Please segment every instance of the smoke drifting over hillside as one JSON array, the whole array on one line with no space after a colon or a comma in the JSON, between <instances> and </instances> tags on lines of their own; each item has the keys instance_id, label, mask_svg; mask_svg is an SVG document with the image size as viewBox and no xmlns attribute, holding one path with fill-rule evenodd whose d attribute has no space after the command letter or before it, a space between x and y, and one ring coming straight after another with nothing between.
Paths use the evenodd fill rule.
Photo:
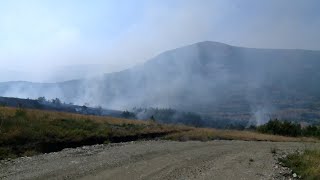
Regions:
<instances>
[{"instance_id":1,"label":"smoke drifting over hillside","mask_svg":"<svg viewBox=\"0 0 320 180\"><path fill-rule=\"evenodd\" d=\"M317 82L320 77L319 69L320 65L320 51L255 49L236 47L220 43L207 41L183 47L162 53L144 64L120 72L108 74L98 77L52 84L21 83L0 83L0 95L10 96L18 96L36 98L40 96L51 98L58 97L65 101L80 104L87 103L113 109L130 109L134 107L149 107L172 108L180 110L196 112L223 120L251 120L258 124L262 124L272 117L274 112L291 109L308 109L315 102L320 102L320 87Z\"/></svg>"},{"instance_id":2,"label":"smoke drifting over hillside","mask_svg":"<svg viewBox=\"0 0 320 180\"><path fill-rule=\"evenodd\" d=\"M258 1L254 0L181 0L145 1L126 1L120 4L117 0L86 2L73 1L45 1L37 0L29 2L14 0L0 3L0 82L0 96L6 96L28 98L37 98L42 95L49 99L58 97L64 101L79 104L88 103L93 106L100 105L107 108L126 110L135 107L148 107L171 108L184 111L192 111L221 120L250 120L260 125L279 112L282 117L287 117L288 111L300 111L296 119L307 117L318 117L307 114L319 109L319 86L320 50L320 24L319 1L281 0ZM223 42L228 44L217 43L213 41Z\"/></svg>"},{"instance_id":3,"label":"smoke drifting over hillside","mask_svg":"<svg viewBox=\"0 0 320 180\"><path fill-rule=\"evenodd\" d=\"M320 27L320 16L318 11L319 1L315 0L302 1L296 0L281 0L258 1L252 0L237 1L231 0L193 0L183 1L177 0L173 1L169 0L149 2L144 0L136 2L126 1L122 3L115 1L80 2L73 0L67 2L61 1L43 1L37 0L30 2L12 0L3 2L0 6L0 54L1 70L8 71L2 76L1 81L20 80L38 82L53 82L95 75L97 71L103 73L119 71L144 62L161 52L185 45L206 40L212 40L245 47L269 48L320 49L320 38L318 34ZM75 71L75 66L85 66L93 64L101 65L105 70L98 68L87 73L84 70L76 75L61 71L61 67L68 67L69 71Z\"/></svg>"}]
</instances>

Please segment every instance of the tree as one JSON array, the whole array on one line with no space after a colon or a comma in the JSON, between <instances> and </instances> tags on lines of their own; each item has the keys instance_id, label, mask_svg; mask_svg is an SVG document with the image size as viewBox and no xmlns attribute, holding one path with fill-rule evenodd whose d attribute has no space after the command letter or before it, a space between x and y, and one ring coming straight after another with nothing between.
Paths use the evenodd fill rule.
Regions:
<instances>
[{"instance_id":1,"label":"tree","mask_svg":"<svg viewBox=\"0 0 320 180\"><path fill-rule=\"evenodd\" d=\"M40 97L36 100L40 103L45 103L46 102L46 98L44 97Z\"/></svg>"},{"instance_id":2,"label":"tree","mask_svg":"<svg viewBox=\"0 0 320 180\"><path fill-rule=\"evenodd\" d=\"M150 118L150 121L155 123L156 121L155 117L154 116L153 114Z\"/></svg>"},{"instance_id":3,"label":"tree","mask_svg":"<svg viewBox=\"0 0 320 180\"><path fill-rule=\"evenodd\" d=\"M103 108L100 106L99 106L96 108L97 110L98 115L102 115L103 111Z\"/></svg>"},{"instance_id":4,"label":"tree","mask_svg":"<svg viewBox=\"0 0 320 180\"><path fill-rule=\"evenodd\" d=\"M54 98L56 99L52 99L52 103L56 105L61 105L62 104L60 99L58 98Z\"/></svg>"},{"instance_id":5,"label":"tree","mask_svg":"<svg viewBox=\"0 0 320 180\"><path fill-rule=\"evenodd\" d=\"M124 118L132 119L136 119L136 114L132 112L130 112L127 110L126 110L122 112L121 116Z\"/></svg>"}]
</instances>

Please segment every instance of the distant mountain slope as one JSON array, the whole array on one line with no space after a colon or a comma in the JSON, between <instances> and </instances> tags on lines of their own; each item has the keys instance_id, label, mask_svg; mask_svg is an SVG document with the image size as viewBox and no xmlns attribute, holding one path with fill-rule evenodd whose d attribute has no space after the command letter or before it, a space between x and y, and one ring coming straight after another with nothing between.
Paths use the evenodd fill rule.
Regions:
<instances>
[{"instance_id":1,"label":"distant mountain slope","mask_svg":"<svg viewBox=\"0 0 320 180\"><path fill-rule=\"evenodd\" d=\"M0 83L0 95L5 96L30 97L46 96L50 98L58 97L64 100L79 103L101 104L106 107L120 109L135 107L168 107L182 110L193 111L215 116L220 119L248 119L253 117L260 121L265 120L265 116L269 113L276 112L285 116L288 110L302 111L296 118L303 117L301 113L310 113L320 110L320 51L272 49L258 49L237 47L215 42L201 42L162 53L144 64L119 72L107 74L98 78L70 81L54 84L40 84L21 82Z\"/></svg>"},{"instance_id":2,"label":"distant mountain slope","mask_svg":"<svg viewBox=\"0 0 320 180\"><path fill-rule=\"evenodd\" d=\"M89 115L107 116L116 117L123 117L123 112L121 111L106 109L104 109L100 107L92 107L82 106L71 104L62 103L59 99L56 99L52 101L47 100L44 98L40 98L36 100L32 99L11 98L7 97L1 97L0 95L0 106L9 107L21 108L34 109L47 110L63 112L67 112L80 114Z\"/></svg>"}]
</instances>

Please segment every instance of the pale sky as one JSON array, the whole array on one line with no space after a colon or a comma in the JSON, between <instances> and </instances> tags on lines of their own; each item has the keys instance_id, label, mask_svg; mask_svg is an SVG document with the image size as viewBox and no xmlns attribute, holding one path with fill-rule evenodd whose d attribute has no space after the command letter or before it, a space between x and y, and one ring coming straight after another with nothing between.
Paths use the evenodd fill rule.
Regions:
<instances>
[{"instance_id":1,"label":"pale sky","mask_svg":"<svg viewBox=\"0 0 320 180\"><path fill-rule=\"evenodd\" d=\"M207 40L216 41L239 46L262 48L284 48L320 50L320 0L314 0L94 0L90 1L80 0L0 0L0 81L23 80L44 82L64 80L73 77L68 75L68 72L88 70L85 74L118 71L142 63L164 51L185 45Z\"/></svg>"}]
</instances>

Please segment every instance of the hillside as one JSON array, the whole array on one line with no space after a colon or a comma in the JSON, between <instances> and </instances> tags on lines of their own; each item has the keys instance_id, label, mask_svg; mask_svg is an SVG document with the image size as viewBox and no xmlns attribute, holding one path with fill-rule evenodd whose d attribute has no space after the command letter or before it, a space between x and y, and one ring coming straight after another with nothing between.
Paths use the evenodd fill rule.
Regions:
<instances>
[{"instance_id":1,"label":"hillside","mask_svg":"<svg viewBox=\"0 0 320 180\"><path fill-rule=\"evenodd\" d=\"M89 107L85 105L79 106L80 105L75 105L71 103L67 104L68 103L61 102L61 100L56 98L51 100L48 100L43 97L39 97L38 99L27 99L7 97L1 97L0 95L0 106L7 107L25 108L32 109L47 110L63 112L78 113L76 114L93 115L105 116L118 117L122 117L122 111L113 110L107 109L105 109L99 106L97 107Z\"/></svg>"},{"instance_id":2,"label":"hillside","mask_svg":"<svg viewBox=\"0 0 320 180\"><path fill-rule=\"evenodd\" d=\"M265 134L251 131L222 130L198 128L177 125L161 124L151 120L146 121L132 120L118 118L75 114L69 113L39 110L35 110L18 108L0 107L0 160L9 157L14 158L18 156L29 156L41 153L45 153L59 151L65 148L71 148L86 145L103 144L124 142L142 140L160 139L184 141L189 140L198 140L205 141L219 139L233 140L272 141L306 141L317 142L316 138L308 137L289 137Z\"/></svg>"},{"instance_id":3,"label":"hillside","mask_svg":"<svg viewBox=\"0 0 320 180\"><path fill-rule=\"evenodd\" d=\"M59 151L65 148L69 148L96 144L124 142L146 139L153 139L157 137L161 137L171 133L176 133L180 131L190 130L193 129L180 126L162 125L147 121L142 121L132 120L110 117L93 116L67 113L59 112L16 108L0 107L0 160L4 158L22 156L27 156L44 153Z\"/></svg>"},{"instance_id":4,"label":"hillside","mask_svg":"<svg viewBox=\"0 0 320 180\"><path fill-rule=\"evenodd\" d=\"M7 96L36 98L40 96L51 98L57 97L67 102L72 102L79 104L88 103L114 109L129 109L135 107L155 107L172 108L180 110L197 112L214 118L218 120L251 120L255 123L262 124L271 117L301 121L307 121L313 123L318 123L320 118L320 87L319 83L320 75L320 51L273 49L260 49L237 47L215 42L202 42L165 52L155 57L143 64L123 71L103 75L99 77L88 79L68 81L52 84L46 84L23 82L14 82L0 83L0 96Z\"/></svg>"}]
</instances>

